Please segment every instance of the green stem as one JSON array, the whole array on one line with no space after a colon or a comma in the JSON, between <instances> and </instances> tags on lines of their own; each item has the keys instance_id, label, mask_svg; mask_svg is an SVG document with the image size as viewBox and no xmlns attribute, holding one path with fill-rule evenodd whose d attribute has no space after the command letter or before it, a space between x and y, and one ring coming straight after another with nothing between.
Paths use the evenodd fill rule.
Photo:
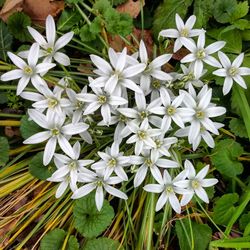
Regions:
<instances>
[{"instance_id":1,"label":"green stem","mask_svg":"<svg viewBox=\"0 0 250 250\"><path fill-rule=\"evenodd\" d=\"M16 90L17 88L17 86L13 85L0 85L0 90ZM26 86L25 90L28 91L33 91L33 92L37 90L34 88L27 88Z\"/></svg>"},{"instance_id":2,"label":"green stem","mask_svg":"<svg viewBox=\"0 0 250 250\"><path fill-rule=\"evenodd\" d=\"M15 114L1 113L0 112L0 117L16 118L20 118L24 115Z\"/></svg>"},{"instance_id":3,"label":"green stem","mask_svg":"<svg viewBox=\"0 0 250 250\"><path fill-rule=\"evenodd\" d=\"M150 250L152 249L153 228L154 224L155 208L155 195L156 194L152 193L151 192L150 197L149 213L148 220L148 228L147 237L148 235L147 240L147 248L145 249Z\"/></svg>"}]
</instances>

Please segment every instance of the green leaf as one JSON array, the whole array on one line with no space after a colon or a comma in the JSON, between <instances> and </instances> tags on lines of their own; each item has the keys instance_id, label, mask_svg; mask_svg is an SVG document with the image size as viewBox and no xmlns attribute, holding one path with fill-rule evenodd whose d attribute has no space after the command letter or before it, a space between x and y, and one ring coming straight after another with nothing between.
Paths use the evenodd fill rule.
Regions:
<instances>
[{"instance_id":1,"label":"green leaf","mask_svg":"<svg viewBox=\"0 0 250 250\"><path fill-rule=\"evenodd\" d=\"M249 1L245 1L243 2L239 2L235 7L234 11L231 13L230 18L230 22L232 22L243 17L247 15L249 9L248 2Z\"/></svg>"},{"instance_id":2,"label":"green leaf","mask_svg":"<svg viewBox=\"0 0 250 250\"><path fill-rule=\"evenodd\" d=\"M71 10L72 9L68 10L67 9L63 11L58 21L57 22L57 29L61 31L68 31L74 26L78 24L78 23L81 19L81 17L78 12Z\"/></svg>"},{"instance_id":3,"label":"green leaf","mask_svg":"<svg viewBox=\"0 0 250 250\"><path fill-rule=\"evenodd\" d=\"M40 249L43 250L61 250L66 236L66 232L64 230L56 228L45 235L43 239L41 241ZM75 236L71 235L69 238L69 239L66 246L66 250L78 250L79 248L79 244Z\"/></svg>"},{"instance_id":4,"label":"green leaf","mask_svg":"<svg viewBox=\"0 0 250 250\"><path fill-rule=\"evenodd\" d=\"M194 0L164 0L162 4L158 6L156 10L154 15L153 30L153 32L154 36L157 40L159 32L164 29L170 28L174 28L176 27L175 18L176 13L177 13L183 18L186 16L188 9L191 5L193 1Z\"/></svg>"},{"instance_id":5,"label":"green leaf","mask_svg":"<svg viewBox=\"0 0 250 250\"><path fill-rule=\"evenodd\" d=\"M232 194L226 194L224 195L216 201L214 207L213 212L214 210L213 218L215 222L216 223L220 225L225 225L229 222L233 215L236 210L236 208L234 205L237 201L238 203L239 198L238 194L234 193L230 193Z\"/></svg>"},{"instance_id":6,"label":"green leaf","mask_svg":"<svg viewBox=\"0 0 250 250\"><path fill-rule=\"evenodd\" d=\"M226 43L225 47L223 47L223 51L229 53L231 53L240 54L242 50L242 43L241 32L237 29L234 28L236 27L233 27L229 30L224 30L220 33L219 38L221 40L225 41Z\"/></svg>"},{"instance_id":7,"label":"green leaf","mask_svg":"<svg viewBox=\"0 0 250 250\"><path fill-rule=\"evenodd\" d=\"M8 102L8 98L6 92L0 92L0 104L4 104Z\"/></svg>"},{"instance_id":8,"label":"green leaf","mask_svg":"<svg viewBox=\"0 0 250 250\"><path fill-rule=\"evenodd\" d=\"M98 10L98 12L102 14L102 15L107 11L111 9L112 11L112 7L109 1L107 0L97 0L93 6L93 9Z\"/></svg>"},{"instance_id":9,"label":"green leaf","mask_svg":"<svg viewBox=\"0 0 250 250\"><path fill-rule=\"evenodd\" d=\"M86 24L80 29L79 37L80 36L81 41L85 42L89 42L95 40L96 38L96 34L92 33L90 30L90 25Z\"/></svg>"},{"instance_id":10,"label":"green leaf","mask_svg":"<svg viewBox=\"0 0 250 250\"><path fill-rule=\"evenodd\" d=\"M97 34L101 32L102 25L101 22L102 24L102 19L100 17L96 17L96 19L95 17L93 21L92 21L89 29L92 34Z\"/></svg>"},{"instance_id":11,"label":"green leaf","mask_svg":"<svg viewBox=\"0 0 250 250\"><path fill-rule=\"evenodd\" d=\"M218 23L226 23L230 22L231 18L231 15L234 11L237 5L237 1L235 0L216 0L214 6L214 11L213 9L214 17Z\"/></svg>"},{"instance_id":12,"label":"green leaf","mask_svg":"<svg viewBox=\"0 0 250 250\"><path fill-rule=\"evenodd\" d=\"M216 169L222 174L229 177L235 177L243 172L243 165L237 159L244 151L240 144L231 139L225 139L217 143L215 147L212 151L211 160Z\"/></svg>"},{"instance_id":13,"label":"green leaf","mask_svg":"<svg viewBox=\"0 0 250 250\"><path fill-rule=\"evenodd\" d=\"M246 227L250 222L250 212L246 213L248 214L243 214L240 218L239 222L240 230L244 230Z\"/></svg>"},{"instance_id":14,"label":"green leaf","mask_svg":"<svg viewBox=\"0 0 250 250\"><path fill-rule=\"evenodd\" d=\"M13 40L13 36L10 33L7 27L3 21L0 21L0 58L5 61L7 61L7 53L5 53L11 49L11 45Z\"/></svg>"},{"instance_id":15,"label":"green leaf","mask_svg":"<svg viewBox=\"0 0 250 250\"><path fill-rule=\"evenodd\" d=\"M82 2L82 0L65 0L66 3L71 4L76 4L80 2Z\"/></svg>"},{"instance_id":16,"label":"green leaf","mask_svg":"<svg viewBox=\"0 0 250 250\"><path fill-rule=\"evenodd\" d=\"M213 10L214 0L207 1L201 0L195 0L194 5L194 15L196 16L196 20L195 27L201 28L203 27L204 29L207 25L208 20L213 16Z\"/></svg>"},{"instance_id":17,"label":"green leaf","mask_svg":"<svg viewBox=\"0 0 250 250\"><path fill-rule=\"evenodd\" d=\"M229 249L227 248L234 249L240 249L238 248L250 249L250 238L249 236L247 237L243 237L235 238L225 239L213 241L211 241L210 245L211 249L218 249L218 247L224 248Z\"/></svg>"},{"instance_id":18,"label":"green leaf","mask_svg":"<svg viewBox=\"0 0 250 250\"><path fill-rule=\"evenodd\" d=\"M241 137L242 138L248 138L247 131L245 127L245 125L242 119L232 118L229 124L229 127L232 132L237 136Z\"/></svg>"},{"instance_id":19,"label":"green leaf","mask_svg":"<svg viewBox=\"0 0 250 250\"><path fill-rule=\"evenodd\" d=\"M118 241L103 237L100 238L91 240L88 240L86 244L82 249L83 250L115 250L119 249L121 250L125 248L121 247L120 248L120 243Z\"/></svg>"},{"instance_id":20,"label":"green leaf","mask_svg":"<svg viewBox=\"0 0 250 250\"><path fill-rule=\"evenodd\" d=\"M109 0L113 6L117 6L124 3L128 1L129 0Z\"/></svg>"},{"instance_id":21,"label":"green leaf","mask_svg":"<svg viewBox=\"0 0 250 250\"><path fill-rule=\"evenodd\" d=\"M33 121L29 120L27 115L26 115L22 117L21 122L20 131L23 138L26 139L35 134L42 131L42 128L39 126Z\"/></svg>"},{"instance_id":22,"label":"green leaf","mask_svg":"<svg viewBox=\"0 0 250 250\"><path fill-rule=\"evenodd\" d=\"M8 162L9 158L9 144L7 138L3 137L0 137L0 166L3 166Z\"/></svg>"},{"instance_id":23,"label":"green leaf","mask_svg":"<svg viewBox=\"0 0 250 250\"><path fill-rule=\"evenodd\" d=\"M179 242L180 250L188 250L192 249L199 250L206 250L208 245L211 240L212 236L212 231L210 227L208 225L204 224L197 224L196 222L190 221L187 219L188 218L176 221L175 229L176 231ZM191 240L191 236L190 223L191 223L193 237L194 241L193 243L194 243L193 247L191 247L192 245Z\"/></svg>"},{"instance_id":24,"label":"green leaf","mask_svg":"<svg viewBox=\"0 0 250 250\"><path fill-rule=\"evenodd\" d=\"M29 166L29 171L32 175L41 180L45 180L50 177L55 170L56 170L55 166L50 165L48 166L44 166L43 163L43 152L38 152L31 160Z\"/></svg>"},{"instance_id":25,"label":"green leaf","mask_svg":"<svg viewBox=\"0 0 250 250\"><path fill-rule=\"evenodd\" d=\"M7 21L7 23L9 30L14 37L22 42L28 41L32 38L31 37L28 31L27 26L30 26L31 24L31 18L22 12L16 12L10 16Z\"/></svg>"},{"instance_id":26,"label":"green leaf","mask_svg":"<svg viewBox=\"0 0 250 250\"><path fill-rule=\"evenodd\" d=\"M250 29L250 22L248 20L244 19L240 19L235 21L234 20L233 24L236 28L241 30Z\"/></svg>"},{"instance_id":27,"label":"green leaf","mask_svg":"<svg viewBox=\"0 0 250 250\"><path fill-rule=\"evenodd\" d=\"M89 195L75 201L74 207L73 209L74 223L75 227L79 233L80 233L85 237L90 238L95 237L99 235L109 226L112 221L114 214L113 208L109 205L108 201L104 200L103 206L101 210L102 211L98 211L96 207L95 200L95 196L93 193Z\"/></svg>"}]
</instances>

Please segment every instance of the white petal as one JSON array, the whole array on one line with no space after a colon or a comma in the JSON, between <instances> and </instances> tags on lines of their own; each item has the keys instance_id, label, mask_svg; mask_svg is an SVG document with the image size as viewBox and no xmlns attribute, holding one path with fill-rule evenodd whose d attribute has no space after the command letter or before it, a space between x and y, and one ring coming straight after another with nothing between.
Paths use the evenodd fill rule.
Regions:
<instances>
[{"instance_id":1,"label":"white petal","mask_svg":"<svg viewBox=\"0 0 250 250\"><path fill-rule=\"evenodd\" d=\"M240 53L242 54L238 55L232 63L232 67L239 68L241 65L243 61L244 57L244 53Z\"/></svg>"},{"instance_id":2,"label":"white petal","mask_svg":"<svg viewBox=\"0 0 250 250\"><path fill-rule=\"evenodd\" d=\"M75 191L74 192L71 198L73 199L77 199L87 195L88 194L96 188L96 185L94 183L90 183L88 184L87 184L83 186Z\"/></svg>"},{"instance_id":3,"label":"white petal","mask_svg":"<svg viewBox=\"0 0 250 250\"><path fill-rule=\"evenodd\" d=\"M218 183L218 180L214 178L209 178L207 179L203 179L201 182L202 187L208 187L213 186Z\"/></svg>"},{"instance_id":4,"label":"white petal","mask_svg":"<svg viewBox=\"0 0 250 250\"><path fill-rule=\"evenodd\" d=\"M105 185L104 187L107 192L114 196L118 197L122 199L126 199L124 200L128 199L127 195L119 190L109 185Z\"/></svg>"},{"instance_id":5,"label":"white petal","mask_svg":"<svg viewBox=\"0 0 250 250\"><path fill-rule=\"evenodd\" d=\"M63 65L66 66L70 65L70 61L69 57L65 54L60 52L56 52L54 55L55 62L56 60L58 63Z\"/></svg>"},{"instance_id":6,"label":"white petal","mask_svg":"<svg viewBox=\"0 0 250 250\"><path fill-rule=\"evenodd\" d=\"M1 81L8 81L20 78L22 78L24 74L22 70L18 69L15 69L3 74L2 76L1 74Z\"/></svg>"},{"instance_id":7,"label":"white petal","mask_svg":"<svg viewBox=\"0 0 250 250\"><path fill-rule=\"evenodd\" d=\"M23 68L27 66L27 65L24 60L17 56L11 52L7 52L8 56L11 60L18 68L23 69L25 69Z\"/></svg>"},{"instance_id":8,"label":"white petal","mask_svg":"<svg viewBox=\"0 0 250 250\"><path fill-rule=\"evenodd\" d=\"M59 187L57 189L55 196L56 198L60 198L66 190L68 186L68 182L64 181L61 183L60 183Z\"/></svg>"},{"instance_id":9,"label":"white petal","mask_svg":"<svg viewBox=\"0 0 250 250\"><path fill-rule=\"evenodd\" d=\"M80 122L81 123L69 124L68 124L62 127L61 132L67 135L73 135L78 134L85 131L89 128L89 125L88 125L84 123Z\"/></svg>"},{"instance_id":10,"label":"white petal","mask_svg":"<svg viewBox=\"0 0 250 250\"><path fill-rule=\"evenodd\" d=\"M206 49L205 49L207 54L212 54L217 51L218 51L225 46L226 42L222 41L218 41L218 42L213 43L206 47Z\"/></svg>"},{"instance_id":11,"label":"white petal","mask_svg":"<svg viewBox=\"0 0 250 250\"><path fill-rule=\"evenodd\" d=\"M214 67L216 67L220 68L221 66L221 65L218 60L213 57L208 55L209 56L206 56L203 60L204 62Z\"/></svg>"},{"instance_id":12,"label":"white petal","mask_svg":"<svg viewBox=\"0 0 250 250\"><path fill-rule=\"evenodd\" d=\"M43 159L43 163L45 166L48 165L51 160L52 159L55 152L57 141L58 140L54 137L51 137L46 144L44 151Z\"/></svg>"},{"instance_id":13,"label":"white petal","mask_svg":"<svg viewBox=\"0 0 250 250\"><path fill-rule=\"evenodd\" d=\"M169 196L169 202L174 211L179 214L181 213L181 206L179 201L176 196L177 195L171 194Z\"/></svg>"},{"instance_id":14,"label":"white petal","mask_svg":"<svg viewBox=\"0 0 250 250\"><path fill-rule=\"evenodd\" d=\"M28 64L32 67L33 67L37 64L39 53L39 45L38 43L34 43L34 45L33 43L29 51L28 58Z\"/></svg>"},{"instance_id":15,"label":"white petal","mask_svg":"<svg viewBox=\"0 0 250 250\"><path fill-rule=\"evenodd\" d=\"M180 202L181 206L185 206L186 205L190 202L193 196L193 193L186 193L188 194L184 194L181 200L181 204Z\"/></svg>"},{"instance_id":16,"label":"white petal","mask_svg":"<svg viewBox=\"0 0 250 250\"><path fill-rule=\"evenodd\" d=\"M164 191L160 196L156 204L156 210L155 208L156 212L160 210L166 203L168 199L168 197Z\"/></svg>"},{"instance_id":17,"label":"white petal","mask_svg":"<svg viewBox=\"0 0 250 250\"><path fill-rule=\"evenodd\" d=\"M244 80L240 75L237 75L232 78L242 87L242 88L247 89L247 88L246 84Z\"/></svg>"},{"instance_id":18,"label":"white petal","mask_svg":"<svg viewBox=\"0 0 250 250\"><path fill-rule=\"evenodd\" d=\"M42 74L46 72L52 68L56 66L56 64L50 63L41 63L37 65L36 68L36 72L40 74Z\"/></svg>"},{"instance_id":19,"label":"white petal","mask_svg":"<svg viewBox=\"0 0 250 250\"><path fill-rule=\"evenodd\" d=\"M113 71L111 67L105 60L98 56L94 55L90 55L90 57L92 61L98 69L99 69L103 72L107 74L108 74Z\"/></svg>"},{"instance_id":20,"label":"white petal","mask_svg":"<svg viewBox=\"0 0 250 250\"><path fill-rule=\"evenodd\" d=\"M164 186L163 185L155 184L149 184L145 186L144 185L143 189L148 192L159 193L160 193L164 190Z\"/></svg>"},{"instance_id":21,"label":"white petal","mask_svg":"<svg viewBox=\"0 0 250 250\"><path fill-rule=\"evenodd\" d=\"M138 170L134 178L134 186L135 188L141 185L141 184L145 178L147 173L147 167L143 165L138 169Z\"/></svg>"},{"instance_id":22,"label":"white petal","mask_svg":"<svg viewBox=\"0 0 250 250\"><path fill-rule=\"evenodd\" d=\"M207 108L206 111L206 115L209 117L215 117L220 116L226 113L226 109L223 107L209 107L211 108Z\"/></svg>"},{"instance_id":23,"label":"white petal","mask_svg":"<svg viewBox=\"0 0 250 250\"><path fill-rule=\"evenodd\" d=\"M146 65L148 61L148 57L146 48L144 43L142 39L140 42L139 53L141 62L146 63Z\"/></svg>"},{"instance_id":24,"label":"white petal","mask_svg":"<svg viewBox=\"0 0 250 250\"><path fill-rule=\"evenodd\" d=\"M49 45L52 46L54 45L55 40L56 36L56 32L55 23L53 17L50 15L48 15L46 19L46 37Z\"/></svg>"},{"instance_id":25,"label":"white petal","mask_svg":"<svg viewBox=\"0 0 250 250\"><path fill-rule=\"evenodd\" d=\"M181 31L184 27L184 23L182 19L181 18L178 13L176 13L175 18L176 26L179 31Z\"/></svg>"},{"instance_id":26,"label":"white petal","mask_svg":"<svg viewBox=\"0 0 250 250\"><path fill-rule=\"evenodd\" d=\"M165 29L167 30L162 30L159 34L159 36L167 37L172 38L176 38L180 35L179 34L178 30L174 29Z\"/></svg>"},{"instance_id":27,"label":"white petal","mask_svg":"<svg viewBox=\"0 0 250 250\"><path fill-rule=\"evenodd\" d=\"M109 124L111 120L111 115L110 106L107 104L103 105L101 107L101 114L106 125L110 125Z\"/></svg>"},{"instance_id":28,"label":"white petal","mask_svg":"<svg viewBox=\"0 0 250 250\"><path fill-rule=\"evenodd\" d=\"M218 69L214 71L213 70L213 74L221 77L226 77L227 75L227 70L223 68L219 69Z\"/></svg>"},{"instance_id":29,"label":"white petal","mask_svg":"<svg viewBox=\"0 0 250 250\"><path fill-rule=\"evenodd\" d=\"M105 84L105 86L104 90L109 93L111 93L109 94L113 93L117 85L118 81L118 76L119 75L115 74L111 76Z\"/></svg>"},{"instance_id":30,"label":"white petal","mask_svg":"<svg viewBox=\"0 0 250 250\"><path fill-rule=\"evenodd\" d=\"M41 46L47 44L47 43L43 36L37 31L33 28L28 26L28 28L27 26L29 32L35 41Z\"/></svg>"},{"instance_id":31,"label":"white petal","mask_svg":"<svg viewBox=\"0 0 250 250\"><path fill-rule=\"evenodd\" d=\"M233 83L233 79L230 77L226 77L224 81L223 88L223 93L224 95L228 94L232 87Z\"/></svg>"},{"instance_id":32,"label":"white petal","mask_svg":"<svg viewBox=\"0 0 250 250\"><path fill-rule=\"evenodd\" d=\"M30 80L30 78L26 76L23 76L19 81L17 87L16 94L19 95L20 95L25 88L28 84Z\"/></svg>"},{"instance_id":33,"label":"white petal","mask_svg":"<svg viewBox=\"0 0 250 250\"><path fill-rule=\"evenodd\" d=\"M149 65L149 67L154 68L158 68L165 64L166 63L171 59L172 55L170 54L164 54L160 56L159 56L152 61Z\"/></svg>"},{"instance_id":34,"label":"white petal","mask_svg":"<svg viewBox=\"0 0 250 250\"><path fill-rule=\"evenodd\" d=\"M100 211L103 205L104 197L103 190L102 186L97 186L96 192L95 195L95 200L96 206L98 211Z\"/></svg>"},{"instance_id":35,"label":"white petal","mask_svg":"<svg viewBox=\"0 0 250 250\"><path fill-rule=\"evenodd\" d=\"M224 68L228 68L231 67L231 63L229 59L226 54L220 51L219 50L218 54L220 61Z\"/></svg>"},{"instance_id":36,"label":"white petal","mask_svg":"<svg viewBox=\"0 0 250 250\"><path fill-rule=\"evenodd\" d=\"M206 203L209 203L209 201L206 191L201 187L197 189L195 189L195 191L196 195L202 200Z\"/></svg>"},{"instance_id":37,"label":"white petal","mask_svg":"<svg viewBox=\"0 0 250 250\"><path fill-rule=\"evenodd\" d=\"M73 159L74 157L74 153L73 149L68 141L64 136L60 135L58 137L58 142L60 147L67 155Z\"/></svg>"},{"instance_id":38,"label":"white petal","mask_svg":"<svg viewBox=\"0 0 250 250\"><path fill-rule=\"evenodd\" d=\"M68 44L73 37L74 33L75 32L70 31L72 32L69 32L60 37L56 42L54 47L54 51L55 49L56 51L62 48L67 44Z\"/></svg>"},{"instance_id":39,"label":"white petal","mask_svg":"<svg viewBox=\"0 0 250 250\"><path fill-rule=\"evenodd\" d=\"M237 70L239 70L239 75L250 75L250 68L246 67L241 67Z\"/></svg>"},{"instance_id":40,"label":"white petal","mask_svg":"<svg viewBox=\"0 0 250 250\"><path fill-rule=\"evenodd\" d=\"M145 69L146 65L144 63L140 63L129 67L125 69L124 68L123 74L122 74L124 78L129 78L134 76L140 73Z\"/></svg>"},{"instance_id":41,"label":"white petal","mask_svg":"<svg viewBox=\"0 0 250 250\"><path fill-rule=\"evenodd\" d=\"M40 143L47 140L49 137L50 139L50 132L48 131L42 131L44 132L40 132L35 134L28 138L24 141L22 142L25 144L33 144Z\"/></svg>"}]
</instances>

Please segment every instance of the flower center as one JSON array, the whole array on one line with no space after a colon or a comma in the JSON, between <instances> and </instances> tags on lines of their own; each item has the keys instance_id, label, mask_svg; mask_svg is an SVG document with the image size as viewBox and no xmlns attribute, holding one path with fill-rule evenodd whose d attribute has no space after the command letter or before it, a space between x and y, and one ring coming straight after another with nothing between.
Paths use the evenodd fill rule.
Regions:
<instances>
[{"instance_id":1,"label":"flower center","mask_svg":"<svg viewBox=\"0 0 250 250\"><path fill-rule=\"evenodd\" d=\"M206 55L206 53L204 49L200 49L202 50L198 50L196 54L196 57L199 59L204 59Z\"/></svg>"},{"instance_id":2,"label":"flower center","mask_svg":"<svg viewBox=\"0 0 250 250\"><path fill-rule=\"evenodd\" d=\"M145 160L145 164L149 167L152 167L153 165L153 161L152 163L151 158L150 160L149 158Z\"/></svg>"},{"instance_id":3,"label":"flower center","mask_svg":"<svg viewBox=\"0 0 250 250\"><path fill-rule=\"evenodd\" d=\"M238 74L238 68L232 67L228 70L228 72L230 76L234 76Z\"/></svg>"},{"instance_id":4,"label":"flower center","mask_svg":"<svg viewBox=\"0 0 250 250\"><path fill-rule=\"evenodd\" d=\"M97 186L101 187L103 184L102 180L99 180L96 182Z\"/></svg>"},{"instance_id":5,"label":"flower center","mask_svg":"<svg viewBox=\"0 0 250 250\"><path fill-rule=\"evenodd\" d=\"M120 114L119 119L119 121L123 122L127 122L127 117L122 114Z\"/></svg>"},{"instance_id":6,"label":"flower center","mask_svg":"<svg viewBox=\"0 0 250 250\"><path fill-rule=\"evenodd\" d=\"M141 130L139 131L138 131L137 135L140 141L141 140L145 140L147 137L147 132L142 130Z\"/></svg>"},{"instance_id":7,"label":"flower center","mask_svg":"<svg viewBox=\"0 0 250 250\"><path fill-rule=\"evenodd\" d=\"M46 51L48 55L52 54L53 50L53 47L50 47L46 49Z\"/></svg>"},{"instance_id":8,"label":"flower center","mask_svg":"<svg viewBox=\"0 0 250 250\"><path fill-rule=\"evenodd\" d=\"M166 109L168 115L171 116L175 114L176 110L176 108L172 106L167 107L167 111Z\"/></svg>"},{"instance_id":9,"label":"flower center","mask_svg":"<svg viewBox=\"0 0 250 250\"><path fill-rule=\"evenodd\" d=\"M163 142L161 140L157 139L155 140L156 148L160 148L162 146Z\"/></svg>"},{"instance_id":10,"label":"flower center","mask_svg":"<svg viewBox=\"0 0 250 250\"><path fill-rule=\"evenodd\" d=\"M60 133L59 129L55 128L50 130L52 131L51 132L53 136L56 136L60 134Z\"/></svg>"},{"instance_id":11,"label":"flower center","mask_svg":"<svg viewBox=\"0 0 250 250\"><path fill-rule=\"evenodd\" d=\"M161 84L159 80L154 80L152 83L152 87L155 89L160 89L161 85Z\"/></svg>"},{"instance_id":12,"label":"flower center","mask_svg":"<svg viewBox=\"0 0 250 250\"><path fill-rule=\"evenodd\" d=\"M117 163L116 159L115 158L111 158L108 162L107 165L111 168L115 167Z\"/></svg>"},{"instance_id":13,"label":"flower center","mask_svg":"<svg viewBox=\"0 0 250 250\"><path fill-rule=\"evenodd\" d=\"M189 34L189 30L186 28L185 28L180 31L180 35L183 37L188 37Z\"/></svg>"},{"instance_id":14,"label":"flower center","mask_svg":"<svg viewBox=\"0 0 250 250\"><path fill-rule=\"evenodd\" d=\"M199 181L194 179L194 180L191 181L191 185L193 189L196 189L200 187L200 182Z\"/></svg>"},{"instance_id":15,"label":"flower center","mask_svg":"<svg viewBox=\"0 0 250 250\"><path fill-rule=\"evenodd\" d=\"M73 170L77 168L77 164L76 161L73 161L68 165L71 170Z\"/></svg>"},{"instance_id":16,"label":"flower center","mask_svg":"<svg viewBox=\"0 0 250 250\"><path fill-rule=\"evenodd\" d=\"M80 101L77 101L76 104L76 108L78 109L82 109L84 105L84 102Z\"/></svg>"},{"instance_id":17,"label":"flower center","mask_svg":"<svg viewBox=\"0 0 250 250\"><path fill-rule=\"evenodd\" d=\"M53 98L51 98L50 100L49 98L48 105L49 108L53 108L58 104L58 100Z\"/></svg>"},{"instance_id":18,"label":"flower center","mask_svg":"<svg viewBox=\"0 0 250 250\"><path fill-rule=\"evenodd\" d=\"M99 95L101 96L98 96L98 102L101 104L105 104L107 101L107 97L103 95Z\"/></svg>"},{"instance_id":19,"label":"flower center","mask_svg":"<svg viewBox=\"0 0 250 250\"><path fill-rule=\"evenodd\" d=\"M183 76L182 81L186 82L189 81L195 80L195 76L194 76L193 72L191 72L187 75Z\"/></svg>"},{"instance_id":20,"label":"flower center","mask_svg":"<svg viewBox=\"0 0 250 250\"><path fill-rule=\"evenodd\" d=\"M33 69L29 66L25 66L23 70L25 74L30 75L34 74L33 73Z\"/></svg>"},{"instance_id":21,"label":"flower center","mask_svg":"<svg viewBox=\"0 0 250 250\"><path fill-rule=\"evenodd\" d=\"M143 112L139 112L141 113L139 114L141 119L143 120L144 119L148 117L148 112L146 111L141 111Z\"/></svg>"},{"instance_id":22,"label":"flower center","mask_svg":"<svg viewBox=\"0 0 250 250\"><path fill-rule=\"evenodd\" d=\"M173 187L170 185L165 187L165 191L167 194L172 193L174 192Z\"/></svg>"},{"instance_id":23,"label":"flower center","mask_svg":"<svg viewBox=\"0 0 250 250\"><path fill-rule=\"evenodd\" d=\"M204 119L205 117L205 113L203 111L199 110L197 110L195 115L197 119Z\"/></svg>"}]
</instances>

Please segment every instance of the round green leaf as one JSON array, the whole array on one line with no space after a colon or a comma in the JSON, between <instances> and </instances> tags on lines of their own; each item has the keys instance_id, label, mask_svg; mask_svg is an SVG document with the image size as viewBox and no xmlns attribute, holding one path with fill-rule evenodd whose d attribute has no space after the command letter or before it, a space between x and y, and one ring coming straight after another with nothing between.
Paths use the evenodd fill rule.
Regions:
<instances>
[{"instance_id":1,"label":"round green leaf","mask_svg":"<svg viewBox=\"0 0 250 250\"><path fill-rule=\"evenodd\" d=\"M108 238L103 237L101 238L95 239L87 241L86 245L81 249L84 250L115 250L120 249L120 250L124 249L120 247L120 243L119 242Z\"/></svg>"},{"instance_id":2,"label":"round green leaf","mask_svg":"<svg viewBox=\"0 0 250 250\"><path fill-rule=\"evenodd\" d=\"M55 229L45 235L41 242L41 250L60 250L63 244L65 236L66 236L66 232L64 230L60 229Z\"/></svg>"},{"instance_id":3,"label":"round green leaf","mask_svg":"<svg viewBox=\"0 0 250 250\"><path fill-rule=\"evenodd\" d=\"M101 234L110 224L111 223L114 216L114 212L112 206L109 205L108 201L104 200L103 206L101 210L102 211L98 211L96 207L95 200L95 194L91 194L87 196L77 200L75 202L73 210L74 222L75 227L79 233L80 233L85 237L90 238L95 237Z\"/></svg>"},{"instance_id":4,"label":"round green leaf","mask_svg":"<svg viewBox=\"0 0 250 250\"><path fill-rule=\"evenodd\" d=\"M26 115L22 117L21 122L20 131L23 138L26 139L35 134L42 131L42 128L39 126L33 121L29 120L27 115Z\"/></svg>"},{"instance_id":5,"label":"round green leaf","mask_svg":"<svg viewBox=\"0 0 250 250\"><path fill-rule=\"evenodd\" d=\"M50 165L48 166L44 166L43 163L43 152L39 152L33 157L29 165L29 170L32 175L41 180L45 180L50 177L55 170L56 169L55 166Z\"/></svg>"}]
</instances>

